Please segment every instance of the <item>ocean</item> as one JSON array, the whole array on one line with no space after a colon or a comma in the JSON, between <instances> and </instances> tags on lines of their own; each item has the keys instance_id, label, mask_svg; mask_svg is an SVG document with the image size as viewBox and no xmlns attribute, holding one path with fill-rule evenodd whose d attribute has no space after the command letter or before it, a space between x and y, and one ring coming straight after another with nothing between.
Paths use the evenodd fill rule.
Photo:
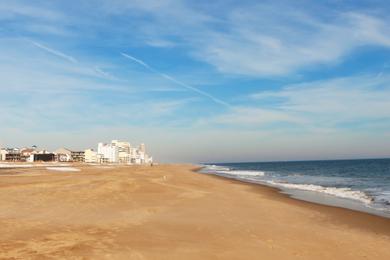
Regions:
<instances>
[{"instance_id":1,"label":"ocean","mask_svg":"<svg viewBox=\"0 0 390 260\"><path fill-rule=\"evenodd\" d=\"M338 160L316 161L272 162L228 163L205 164L201 172L205 174L213 174L242 181L261 184L279 188L282 192L287 194L294 198L327 205L337 206L370 213L390 218L390 159L364 159L360 160Z\"/></svg>"}]
</instances>

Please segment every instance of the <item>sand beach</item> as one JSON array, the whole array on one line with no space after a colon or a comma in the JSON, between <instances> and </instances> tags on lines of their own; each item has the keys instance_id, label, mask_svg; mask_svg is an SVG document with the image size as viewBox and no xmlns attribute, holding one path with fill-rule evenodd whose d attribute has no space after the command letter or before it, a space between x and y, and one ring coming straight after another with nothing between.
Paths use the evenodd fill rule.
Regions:
<instances>
[{"instance_id":1,"label":"sand beach","mask_svg":"<svg viewBox=\"0 0 390 260\"><path fill-rule=\"evenodd\" d=\"M272 188L196 173L194 165L124 166L89 166L80 164L71 166L71 171L54 169L50 166L7 168L0 169L0 259L390 259L390 219L341 208L319 205L292 199Z\"/></svg>"}]
</instances>

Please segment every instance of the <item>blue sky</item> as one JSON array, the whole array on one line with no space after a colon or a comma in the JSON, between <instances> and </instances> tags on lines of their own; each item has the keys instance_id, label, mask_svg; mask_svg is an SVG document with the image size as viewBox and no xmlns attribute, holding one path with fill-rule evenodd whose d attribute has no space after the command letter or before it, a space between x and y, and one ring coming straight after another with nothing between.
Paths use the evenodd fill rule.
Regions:
<instances>
[{"instance_id":1,"label":"blue sky","mask_svg":"<svg viewBox=\"0 0 390 260\"><path fill-rule=\"evenodd\" d=\"M64 146L75 149L94 147L98 141L108 141L116 138L129 140L133 143L145 142L158 160L179 162L244 161L386 157L390 155L390 4L385 1L211 1L168 1L114 0L80 1L76 4L70 1L12 1L2 0L0 6L0 146L21 146L37 144L42 148L53 149Z\"/></svg>"}]
</instances>

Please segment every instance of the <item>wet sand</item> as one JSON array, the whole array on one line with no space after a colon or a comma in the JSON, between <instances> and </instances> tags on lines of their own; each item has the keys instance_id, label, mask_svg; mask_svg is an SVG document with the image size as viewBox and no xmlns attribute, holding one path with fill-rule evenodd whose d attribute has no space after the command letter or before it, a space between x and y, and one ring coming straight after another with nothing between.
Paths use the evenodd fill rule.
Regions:
<instances>
[{"instance_id":1,"label":"wet sand","mask_svg":"<svg viewBox=\"0 0 390 260\"><path fill-rule=\"evenodd\" d=\"M390 219L344 209L295 200L281 194L276 189L192 172L194 165L165 165L150 167L110 167L74 165L80 172L72 172L48 170L44 167L7 169L0 169L0 259L194 259L390 259Z\"/></svg>"}]
</instances>

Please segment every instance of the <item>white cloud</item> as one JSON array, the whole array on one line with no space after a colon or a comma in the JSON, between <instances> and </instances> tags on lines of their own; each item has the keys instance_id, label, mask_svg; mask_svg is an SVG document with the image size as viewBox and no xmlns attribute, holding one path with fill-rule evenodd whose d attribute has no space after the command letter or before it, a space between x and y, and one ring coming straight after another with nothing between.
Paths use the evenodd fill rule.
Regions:
<instances>
[{"instance_id":1,"label":"white cloud","mask_svg":"<svg viewBox=\"0 0 390 260\"><path fill-rule=\"evenodd\" d=\"M373 75L339 78L310 82L286 86L282 89L278 91L269 91L256 93L252 97L260 101L259 103L268 99L279 98L279 103L274 106L285 111L327 116L336 120L369 119L390 117L390 76L377 77Z\"/></svg>"},{"instance_id":2,"label":"white cloud","mask_svg":"<svg viewBox=\"0 0 390 260\"><path fill-rule=\"evenodd\" d=\"M0 20L4 20L17 17L17 16L26 17L42 20L57 21L64 17L62 13L48 8L44 8L43 6L38 7L27 3L22 1L6 0L0 1Z\"/></svg>"},{"instance_id":3,"label":"white cloud","mask_svg":"<svg viewBox=\"0 0 390 260\"><path fill-rule=\"evenodd\" d=\"M285 86L281 90L261 92L252 95L253 99L257 100L260 106L265 101L275 100L273 107L285 113L296 113L306 118L316 125L330 126L332 127L338 124L355 122L364 123L370 120L390 119L390 76L386 76L378 77L374 75L365 75L361 76L349 77L317 81Z\"/></svg>"},{"instance_id":4,"label":"white cloud","mask_svg":"<svg viewBox=\"0 0 390 260\"><path fill-rule=\"evenodd\" d=\"M230 17L229 22L231 29L226 33L208 33L207 40L198 45L204 48L198 48L195 52L197 57L212 64L222 72L258 76L280 76L287 75L302 69L306 69L314 65L328 65L339 61L358 47L369 45L374 45L390 47L390 36L389 23L379 18L356 13L339 13L332 21L328 20L324 21L314 17L310 17L310 14L302 15L297 15L298 11L293 11L296 15L290 15L283 12L283 19L274 19L260 7L242 11ZM273 9L275 13L281 12Z\"/></svg>"},{"instance_id":5,"label":"white cloud","mask_svg":"<svg viewBox=\"0 0 390 260\"><path fill-rule=\"evenodd\" d=\"M336 134L342 129L347 129L351 127L356 131L367 131L384 132L390 125L390 75L385 75L378 77L374 75L363 75L354 77L336 78L291 85L287 85L277 90L259 92L251 95L247 101L248 105L236 105L224 113L197 121L197 126L223 126L236 129L256 129L260 131L268 128L278 129L285 133L300 131L313 134L323 135Z\"/></svg>"},{"instance_id":6,"label":"white cloud","mask_svg":"<svg viewBox=\"0 0 390 260\"><path fill-rule=\"evenodd\" d=\"M39 17L37 8L27 4L0 4L0 12L26 15L34 20L18 28L25 30L30 26L35 33L40 33L33 29L41 26L49 34L65 34L69 32L66 26L77 20L79 30L72 30L73 34L84 34L93 35L109 28L110 44L141 44L163 48L181 48L197 59L210 64L224 74L240 74L260 77L283 76L292 74L304 69L310 69L317 66L339 63L350 53L362 46L381 46L390 47L390 23L386 14L368 9L361 11L345 11L337 8L331 9L318 3L303 7L287 1L272 1L260 3L244 2L238 5L230 3L217 2L204 8L201 3L196 3L177 1L146 1L100 0L97 5L95 1L85 1L77 17L71 13L62 13L42 5L40 9L45 20L55 19L56 28L51 27L51 23L43 23ZM119 17L125 21L131 21L130 27L119 25L114 21ZM93 7L94 12L87 14L83 12ZM101 24L101 17L108 22Z\"/></svg>"},{"instance_id":7,"label":"white cloud","mask_svg":"<svg viewBox=\"0 0 390 260\"><path fill-rule=\"evenodd\" d=\"M254 126L260 127L272 123L283 123L300 124L305 122L305 120L296 114L290 113L286 113L286 111L279 110L275 109L267 109L252 107L236 106L226 113L211 119L212 124L213 123L239 127Z\"/></svg>"},{"instance_id":8,"label":"white cloud","mask_svg":"<svg viewBox=\"0 0 390 260\"><path fill-rule=\"evenodd\" d=\"M139 12L147 15L149 19L138 21L135 15L135 19L139 25L138 30L139 39L146 44L154 41L158 42L166 38L175 38L177 46L188 47L188 52L198 59L212 65L221 72L231 74L239 74L262 77L289 75L303 69L310 69L314 65L327 65L340 62L349 54L361 46L381 46L390 47L390 24L385 15L381 14L376 15L354 11L343 11L335 9L326 8L318 4L317 8L295 6L291 3L278 1L258 4L223 5L223 14L214 15L212 6L208 6L207 11L194 4L172 1L163 2L157 1L138 1L127 3L120 1L114 1L113 7L104 10L109 14L125 13L132 14Z\"/></svg>"}]
</instances>

